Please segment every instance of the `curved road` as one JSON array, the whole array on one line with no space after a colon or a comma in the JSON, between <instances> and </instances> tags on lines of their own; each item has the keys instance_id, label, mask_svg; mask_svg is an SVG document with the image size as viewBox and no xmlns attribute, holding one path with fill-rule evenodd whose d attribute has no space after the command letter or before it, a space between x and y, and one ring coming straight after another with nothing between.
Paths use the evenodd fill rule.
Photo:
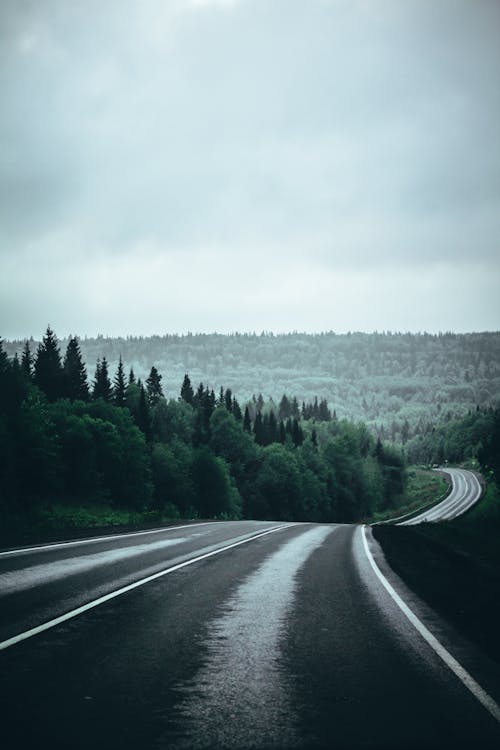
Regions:
<instances>
[{"instance_id":1,"label":"curved road","mask_svg":"<svg viewBox=\"0 0 500 750\"><path fill-rule=\"evenodd\" d=\"M43 747L76 749L259 748L339 748L496 748L500 746L500 669L459 637L411 594L389 568L369 528L356 526L246 522L192 524L149 532L0 553L0 659L3 750Z\"/></svg>"},{"instance_id":2,"label":"curved road","mask_svg":"<svg viewBox=\"0 0 500 750\"><path fill-rule=\"evenodd\" d=\"M465 512L480 499L482 492L481 486L475 474L467 470L447 468L449 469L440 469L451 477L452 489L446 498L439 504L407 520L400 521L397 525L415 525L426 522L430 522L452 520Z\"/></svg>"}]
</instances>

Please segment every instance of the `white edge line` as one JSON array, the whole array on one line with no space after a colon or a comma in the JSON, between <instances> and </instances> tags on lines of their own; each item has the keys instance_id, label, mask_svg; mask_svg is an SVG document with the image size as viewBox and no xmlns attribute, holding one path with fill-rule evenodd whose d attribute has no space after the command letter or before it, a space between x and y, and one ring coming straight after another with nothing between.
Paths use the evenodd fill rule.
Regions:
<instances>
[{"instance_id":1,"label":"white edge line","mask_svg":"<svg viewBox=\"0 0 500 750\"><path fill-rule=\"evenodd\" d=\"M0 552L0 557L10 555L41 551L51 549L57 549L85 544L101 542L149 534L155 534L206 525L213 525L221 522L213 521L207 521L198 523L164 527L105 536L87 537L85 539L55 542L48 544L43 544L30 547L22 547Z\"/></svg>"},{"instance_id":2,"label":"white edge line","mask_svg":"<svg viewBox=\"0 0 500 750\"><path fill-rule=\"evenodd\" d=\"M424 639L441 659L491 715L500 723L500 707L495 701L473 678L424 625L398 594L380 570L369 549L366 536L366 525L362 525L362 531L363 543L366 554L372 568L384 587L401 610Z\"/></svg>"},{"instance_id":3,"label":"white edge line","mask_svg":"<svg viewBox=\"0 0 500 750\"><path fill-rule=\"evenodd\" d=\"M123 594L159 578L202 560L275 532L289 528L295 524L288 524L270 529L243 540L238 541L175 565L114 591L42 624L8 639L0 642L0 651L58 625L106 602Z\"/></svg>"}]
</instances>

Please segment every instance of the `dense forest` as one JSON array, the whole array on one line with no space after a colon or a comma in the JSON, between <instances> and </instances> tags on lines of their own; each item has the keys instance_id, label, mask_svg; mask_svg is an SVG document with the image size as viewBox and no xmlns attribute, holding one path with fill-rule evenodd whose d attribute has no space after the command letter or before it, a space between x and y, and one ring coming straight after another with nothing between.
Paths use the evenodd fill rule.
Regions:
<instances>
[{"instance_id":1,"label":"dense forest","mask_svg":"<svg viewBox=\"0 0 500 750\"><path fill-rule=\"evenodd\" d=\"M0 347L0 509L5 520L59 500L68 503L99 503L142 511L156 509L172 517L203 517L333 521L353 521L398 504L405 487L405 462L402 453L376 439L364 425L338 418L322 397L301 403L295 398L284 396L275 404L258 396L239 403L229 386L215 390L201 382L196 387L185 372L173 397L165 397L160 372L151 362L146 377L140 377L118 356L116 367L111 370L104 347L94 366L94 377L90 384L79 341L74 336L67 341L64 354L50 327L34 351L27 340L19 354L9 357L3 343Z\"/></svg>"},{"instance_id":2,"label":"dense forest","mask_svg":"<svg viewBox=\"0 0 500 750\"><path fill-rule=\"evenodd\" d=\"M153 362L162 374L163 391L167 397L176 398L184 373L189 372L193 382L202 382L216 393L222 382L244 402L261 393L266 402L272 399L276 404L284 393L295 395L300 403L325 400L330 410L340 418L363 422L384 441L403 444L417 435L424 434L437 423L465 415L470 410L499 405L500 383L500 333L443 334L375 333L371 334L355 333L340 335L331 332L320 334L210 334L115 338L103 337L81 339L80 343L83 357L92 373L99 358L105 357L112 372L116 371L121 356L144 382ZM5 342L5 350L10 358L22 355L23 341ZM39 342L30 340L31 351L35 352Z\"/></svg>"},{"instance_id":3,"label":"dense forest","mask_svg":"<svg viewBox=\"0 0 500 750\"><path fill-rule=\"evenodd\" d=\"M406 451L409 462L416 464L437 464L441 465L447 462L454 464L466 462L476 462L486 471L491 471L496 479L500 481L500 409L487 408L482 410L478 407L462 418L439 424L425 433L415 437L406 444Z\"/></svg>"}]
</instances>

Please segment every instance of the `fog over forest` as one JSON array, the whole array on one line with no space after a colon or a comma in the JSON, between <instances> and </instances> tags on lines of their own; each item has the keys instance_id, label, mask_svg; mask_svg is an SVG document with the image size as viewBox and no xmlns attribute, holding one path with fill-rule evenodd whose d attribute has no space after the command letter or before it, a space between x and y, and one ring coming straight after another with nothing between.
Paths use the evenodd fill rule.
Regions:
<instances>
[{"instance_id":1,"label":"fog over forest","mask_svg":"<svg viewBox=\"0 0 500 750\"><path fill-rule=\"evenodd\" d=\"M116 338L102 336L81 339L81 349L91 381L98 358L106 357L111 373L117 369L119 356L144 381L153 365L162 373L165 396L177 398L184 374L188 372L193 383L203 383L217 392L222 384L230 388L242 403L261 393L267 402L270 398L276 405L284 393L301 401L324 399L340 418L366 422L376 433L382 429L382 437L398 442L404 441L428 425L465 414L468 410L498 405L500 392L500 332L465 334L352 333L343 335L328 332L321 334L198 334ZM22 352L23 341L4 342L9 357ZM38 341L32 340L30 345L34 354ZM61 348L65 347L67 339L61 339Z\"/></svg>"}]
</instances>

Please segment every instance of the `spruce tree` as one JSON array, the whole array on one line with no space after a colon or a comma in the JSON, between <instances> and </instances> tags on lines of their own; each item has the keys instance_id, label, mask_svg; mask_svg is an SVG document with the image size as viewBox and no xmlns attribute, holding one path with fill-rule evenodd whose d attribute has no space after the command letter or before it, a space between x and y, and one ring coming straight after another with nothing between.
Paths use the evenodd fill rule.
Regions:
<instances>
[{"instance_id":1,"label":"spruce tree","mask_svg":"<svg viewBox=\"0 0 500 750\"><path fill-rule=\"evenodd\" d=\"M296 418L299 419L300 415L300 411L298 402L296 397L294 396L292 400L290 405L291 411L291 416Z\"/></svg>"},{"instance_id":2,"label":"spruce tree","mask_svg":"<svg viewBox=\"0 0 500 750\"><path fill-rule=\"evenodd\" d=\"M160 399L164 396L161 385L162 375L158 373L157 367L152 366L149 376L146 381L146 388L150 406L156 405Z\"/></svg>"},{"instance_id":3,"label":"spruce tree","mask_svg":"<svg viewBox=\"0 0 500 750\"><path fill-rule=\"evenodd\" d=\"M205 390L202 382L200 382L198 386L197 390L194 396L193 402L194 406L201 409L203 407Z\"/></svg>"},{"instance_id":4,"label":"spruce tree","mask_svg":"<svg viewBox=\"0 0 500 750\"><path fill-rule=\"evenodd\" d=\"M297 419L293 419L292 428L292 440L296 448L303 444L304 439L304 435L299 423Z\"/></svg>"},{"instance_id":5,"label":"spruce tree","mask_svg":"<svg viewBox=\"0 0 500 750\"><path fill-rule=\"evenodd\" d=\"M243 417L240 405L239 404L235 397L233 397L232 407L232 411L233 415L237 421L241 421Z\"/></svg>"},{"instance_id":6,"label":"spruce tree","mask_svg":"<svg viewBox=\"0 0 500 750\"><path fill-rule=\"evenodd\" d=\"M233 404L232 393L231 389L228 388L225 393L224 400L224 404L229 413L233 413Z\"/></svg>"},{"instance_id":7,"label":"spruce tree","mask_svg":"<svg viewBox=\"0 0 500 750\"><path fill-rule=\"evenodd\" d=\"M291 408L289 400L284 393L281 399L279 405L278 415L281 420L286 419L291 416Z\"/></svg>"},{"instance_id":8,"label":"spruce tree","mask_svg":"<svg viewBox=\"0 0 500 750\"><path fill-rule=\"evenodd\" d=\"M245 408L244 416L243 421L243 427L246 432L251 433L252 431L252 424L249 411L248 404Z\"/></svg>"},{"instance_id":9,"label":"spruce tree","mask_svg":"<svg viewBox=\"0 0 500 750\"><path fill-rule=\"evenodd\" d=\"M285 424L283 420L280 420L279 425L279 443L284 444L286 440L286 435Z\"/></svg>"},{"instance_id":10,"label":"spruce tree","mask_svg":"<svg viewBox=\"0 0 500 750\"><path fill-rule=\"evenodd\" d=\"M151 442L152 438L151 421L151 417L147 399L145 390L142 384L140 386L140 395L138 408L138 412L136 418L136 424L145 436L146 442Z\"/></svg>"},{"instance_id":11,"label":"spruce tree","mask_svg":"<svg viewBox=\"0 0 500 750\"><path fill-rule=\"evenodd\" d=\"M135 375L133 369L134 368L130 368L128 380L128 384L134 384L136 381Z\"/></svg>"},{"instance_id":12,"label":"spruce tree","mask_svg":"<svg viewBox=\"0 0 500 750\"><path fill-rule=\"evenodd\" d=\"M34 367L34 382L46 395L49 401L54 401L64 395L64 376L59 347L57 339L52 329L48 326L44 337L38 347Z\"/></svg>"},{"instance_id":13,"label":"spruce tree","mask_svg":"<svg viewBox=\"0 0 500 750\"><path fill-rule=\"evenodd\" d=\"M321 421L330 421L331 415L326 399L321 399L319 406L318 415L318 419Z\"/></svg>"},{"instance_id":14,"label":"spruce tree","mask_svg":"<svg viewBox=\"0 0 500 750\"><path fill-rule=\"evenodd\" d=\"M111 382L109 378L108 365L106 357L103 357L102 361L98 359L96 364L96 368L94 380L93 395L94 400L101 398L106 401L110 401L112 396L112 389Z\"/></svg>"},{"instance_id":15,"label":"spruce tree","mask_svg":"<svg viewBox=\"0 0 500 750\"><path fill-rule=\"evenodd\" d=\"M33 355L32 355L28 340L26 340L23 350L21 361L21 368L23 373L27 380L31 380L33 372Z\"/></svg>"},{"instance_id":16,"label":"spruce tree","mask_svg":"<svg viewBox=\"0 0 500 750\"><path fill-rule=\"evenodd\" d=\"M256 415L253 427L253 432L255 440L259 445L264 445L264 428L263 424L262 415L259 410Z\"/></svg>"},{"instance_id":17,"label":"spruce tree","mask_svg":"<svg viewBox=\"0 0 500 750\"><path fill-rule=\"evenodd\" d=\"M116 406L121 407L126 406L126 388L124 368L121 355L120 354L118 366L113 382L113 401Z\"/></svg>"},{"instance_id":18,"label":"spruce tree","mask_svg":"<svg viewBox=\"0 0 500 750\"><path fill-rule=\"evenodd\" d=\"M186 372L181 389L180 396L182 400L191 405L193 405L194 401L194 392L191 383L190 378Z\"/></svg>"},{"instance_id":19,"label":"spruce tree","mask_svg":"<svg viewBox=\"0 0 500 750\"><path fill-rule=\"evenodd\" d=\"M79 400L87 401L89 397L86 368L83 362L79 342L75 336L69 339L63 363L65 395L72 401Z\"/></svg>"},{"instance_id":20,"label":"spruce tree","mask_svg":"<svg viewBox=\"0 0 500 750\"><path fill-rule=\"evenodd\" d=\"M278 427L275 415L272 410L269 415L268 430L268 437L269 443L273 443L278 442L279 433L278 432Z\"/></svg>"}]
</instances>

